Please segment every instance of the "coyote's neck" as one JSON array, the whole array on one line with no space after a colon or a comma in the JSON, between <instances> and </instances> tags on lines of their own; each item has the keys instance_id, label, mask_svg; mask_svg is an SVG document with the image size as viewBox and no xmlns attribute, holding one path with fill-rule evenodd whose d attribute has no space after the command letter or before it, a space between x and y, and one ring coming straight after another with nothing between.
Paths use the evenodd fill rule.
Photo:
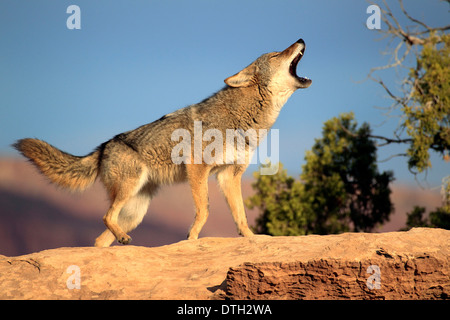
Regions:
<instances>
[{"instance_id":1,"label":"coyote's neck","mask_svg":"<svg viewBox=\"0 0 450 320\"><path fill-rule=\"evenodd\" d=\"M270 116L273 122L272 124L275 122L282 108L294 91L290 90L291 89L287 89L283 91L280 91L276 94L272 96L272 101L273 107L271 111Z\"/></svg>"},{"instance_id":2,"label":"coyote's neck","mask_svg":"<svg viewBox=\"0 0 450 320\"><path fill-rule=\"evenodd\" d=\"M253 85L255 86L239 88L233 88L227 87L217 93L209 99L203 102L213 102L220 101L222 105L227 106L227 112L233 115L237 121L234 125L239 124L244 131L249 128L258 129L270 129L275 122L282 108L294 90L281 90L273 91L264 86Z\"/></svg>"},{"instance_id":3,"label":"coyote's neck","mask_svg":"<svg viewBox=\"0 0 450 320\"><path fill-rule=\"evenodd\" d=\"M263 113L269 128L273 125L278 117L281 110L284 105L295 90L290 89L268 88L259 88L260 95L263 99L265 106Z\"/></svg>"}]
</instances>

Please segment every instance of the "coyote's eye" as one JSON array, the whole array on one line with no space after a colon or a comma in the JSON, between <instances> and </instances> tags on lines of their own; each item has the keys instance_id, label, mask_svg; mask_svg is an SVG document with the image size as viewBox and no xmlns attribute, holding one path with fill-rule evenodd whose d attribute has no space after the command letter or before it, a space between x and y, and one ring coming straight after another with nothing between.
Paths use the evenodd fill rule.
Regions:
<instances>
[{"instance_id":1,"label":"coyote's eye","mask_svg":"<svg viewBox=\"0 0 450 320\"><path fill-rule=\"evenodd\" d=\"M269 54L269 59L271 59L275 58L279 56L281 52L273 52Z\"/></svg>"}]
</instances>

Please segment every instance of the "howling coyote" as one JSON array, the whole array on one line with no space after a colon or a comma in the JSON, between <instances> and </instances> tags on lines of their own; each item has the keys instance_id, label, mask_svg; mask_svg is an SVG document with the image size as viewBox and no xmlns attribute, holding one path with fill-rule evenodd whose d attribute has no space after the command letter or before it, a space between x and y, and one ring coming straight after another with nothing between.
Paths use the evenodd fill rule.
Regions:
<instances>
[{"instance_id":1,"label":"howling coyote","mask_svg":"<svg viewBox=\"0 0 450 320\"><path fill-rule=\"evenodd\" d=\"M83 157L75 156L62 151L41 140L27 138L19 141L13 146L33 162L41 172L56 184L74 190L84 190L99 177L108 192L111 204L103 219L107 228L95 241L95 246L108 247L116 238L119 243L130 244L131 238L127 233L137 227L146 213L151 199L156 193L159 186L186 181L190 184L195 205L196 215L187 238L196 240L208 216L208 176L216 173L217 180L230 208L239 233L246 237L253 234L248 226L241 191L241 176L248 166L252 153L263 137L262 132L267 132L275 122L282 107L293 92L300 88L310 87L312 80L297 76L296 68L305 51L305 44L302 38L283 51L264 54L238 73L224 80L226 85L223 89L197 104L191 105L166 115L155 121L130 131L117 135L99 146L91 153ZM256 143L250 143L248 136L244 137L244 149L229 146L229 139L222 139L223 146L214 150L214 161L206 161L196 155L204 153L209 144L203 139L188 140L188 148L179 148L180 136L174 137L173 133L180 129L194 137L197 124L202 125L202 130L209 130L214 133L215 139L221 134L224 138L230 130L237 132L247 132L254 129ZM235 161L238 151L244 152L243 161ZM180 153L189 149L190 154L183 154L180 162Z\"/></svg>"}]
</instances>

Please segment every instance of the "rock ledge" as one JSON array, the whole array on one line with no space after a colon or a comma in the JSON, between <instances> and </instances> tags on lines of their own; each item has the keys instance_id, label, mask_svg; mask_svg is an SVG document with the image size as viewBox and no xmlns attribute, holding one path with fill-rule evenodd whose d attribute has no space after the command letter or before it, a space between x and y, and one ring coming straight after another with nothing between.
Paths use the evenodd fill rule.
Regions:
<instances>
[{"instance_id":1,"label":"rock ledge","mask_svg":"<svg viewBox=\"0 0 450 320\"><path fill-rule=\"evenodd\" d=\"M59 248L16 257L0 256L0 299L450 299L450 231L439 229L415 228L410 231L374 234L360 233L347 233L338 235L286 237L255 236L251 238L203 238L160 247L115 246L108 248L81 247L77 248Z\"/></svg>"}]
</instances>

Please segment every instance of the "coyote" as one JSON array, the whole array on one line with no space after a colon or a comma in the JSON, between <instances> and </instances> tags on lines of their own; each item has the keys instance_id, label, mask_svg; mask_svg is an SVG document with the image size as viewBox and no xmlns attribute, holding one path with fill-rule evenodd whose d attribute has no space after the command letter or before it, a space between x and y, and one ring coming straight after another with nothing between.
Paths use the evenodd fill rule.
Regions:
<instances>
[{"instance_id":1,"label":"coyote","mask_svg":"<svg viewBox=\"0 0 450 320\"><path fill-rule=\"evenodd\" d=\"M241 176L246 169L253 150L249 147L245 151L245 161L240 163L232 162L229 154L214 154L215 159L226 156L227 160L214 163L194 159L196 151L204 152L206 145L205 139L193 141L191 154L183 154L184 161L174 163L173 158L174 148L179 141L173 137L174 130L181 129L195 135L194 123L201 123L203 129L213 129L216 134L222 133L224 137L229 129L246 131L250 129L260 132L270 129L286 101L296 89L309 87L313 83L310 79L297 76L296 68L305 51L305 42L301 39L283 51L264 54L238 73L225 79L226 87L197 104L191 105L166 115L155 121L130 131L119 134L99 146L91 153L83 157L75 156L62 151L41 140L28 138L18 140L13 146L32 162L37 168L55 184L74 190L84 190L99 177L106 188L111 204L103 219L107 229L95 240L95 246L108 248L115 239L122 244L129 244L132 238L127 234L139 225L147 211L150 201L160 186L180 182L189 181L195 206L195 219L188 233L188 239L197 239L200 232L208 216L208 177L212 174L216 174L219 185L227 201L239 233L244 236L252 236L252 232L248 226L241 191ZM257 145L264 136L257 134Z\"/></svg>"}]
</instances>

